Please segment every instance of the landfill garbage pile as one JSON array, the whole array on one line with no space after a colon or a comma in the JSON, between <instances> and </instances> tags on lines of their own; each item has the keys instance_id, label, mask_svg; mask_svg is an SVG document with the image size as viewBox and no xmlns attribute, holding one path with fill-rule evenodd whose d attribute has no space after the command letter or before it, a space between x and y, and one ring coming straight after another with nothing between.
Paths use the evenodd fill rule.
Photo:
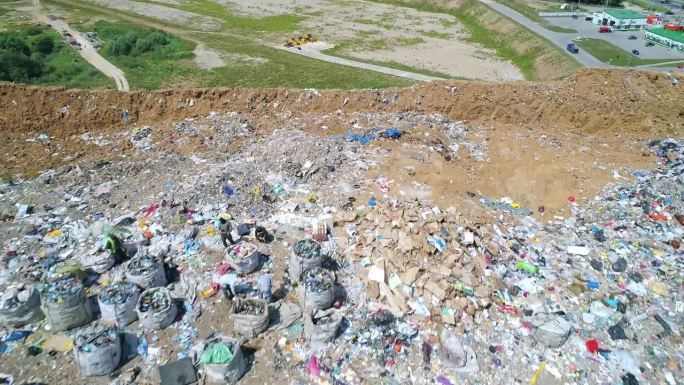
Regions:
<instances>
[{"instance_id":1,"label":"landfill garbage pile","mask_svg":"<svg viewBox=\"0 0 684 385\"><path fill-rule=\"evenodd\" d=\"M42 287L41 292L41 301L46 302L59 303L75 296L83 289L82 283L77 278L68 276L63 278L41 284Z\"/></svg>"},{"instance_id":2,"label":"landfill garbage pile","mask_svg":"<svg viewBox=\"0 0 684 385\"><path fill-rule=\"evenodd\" d=\"M313 269L306 270L301 278L302 284L306 287L307 292L318 293L329 290L332 286L334 282L334 278L331 276L330 272L324 269L320 268L311 268Z\"/></svg>"},{"instance_id":3,"label":"landfill garbage pile","mask_svg":"<svg viewBox=\"0 0 684 385\"><path fill-rule=\"evenodd\" d=\"M106 345L118 340L117 332L100 325L94 324L93 326L89 327L77 334L77 335L74 341L76 347L83 352L94 352L104 345Z\"/></svg>"},{"instance_id":4,"label":"landfill garbage pile","mask_svg":"<svg viewBox=\"0 0 684 385\"><path fill-rule=\"evenodd\" d=\"M312 259L320 256L321 252L321 245L311 239L308 238L297 242L293 245L293 252L301 258L306 259Z\"/></svg>"},{"instance_id":5,"label":"landfill garbage pile","mask_svg":"<svg viewBox=\"0 0 684 385\"><path fill-rule=\"evenodd\" d=\"M260 315L264 313L265 309L263 303L255 301L241 301L238 306L235 307L235 313L250 315Z\"/></svg>"},{"instance_id":6,"label":"landfill garbage pile","mask_svg":"<svg viewBox=\"0 0 684 385\"><path fill-rule=\"evenodd\" d=\"M168 298L163 291L159 290L155 290L153 291L147 291L141 296L139 304L139 310L142 312L159 312L170 307L170 303Z\"/></svg>"},{"instance_id":7,"label":"landfill garbage pile","mask_svg":"<svg viewBox=\"0 0 684 385\"><path fill-rule=\"evenodd\" d=\"M241 261L256 251L256 246L249 244L240 244L230 248L228 253L228 257L234 261Z\"/></svg>"},{"instance_id":8,"label":"landfill garbage pile","mask_svg":"<svg viewBox=\"0 0 684 385\"><path fill-rule=\"evenodd\" d=\"M128 301L129 298L135 295L137 288L133 283L127 282L117 282L106 287L101 290L98 295L98 299L102 302L106 304L122 304Z\"/></svg>"},{"instance_id":9,"label":"landfill garbage pile","mask_svg":"<svg viewBox=\"0 0 684 385\"><path fill-rule=\"evenodd\" d=\"M0 292L18 283L36 286L46 311L22 326L3 325L0 334L1 375L20 382L36 376L53 385L172 384L167 379L209 377L249 384L274 382L362 384L611 383L678 385L683 376L681 342L682 306L682 193L683 141L634 138L587 137L580 140L552 128L540 136L536 127L494 125L456 120L456 112L423 110L421 90L411 90L411 104L405 105L406 91L380 91L362 102L372 107L349 112L339 97L340 111L305 113L274 107L267 116L247 112L206 112L171 123L129 125L116 132L72 133L72 140L85 148L97 147L97 156L85 150L77 162L62 160L74 152L53 133L38 138L34 131L18 142L40 149L39 165L46 153L69 166L42 171L33 179L14 178L0 185L0 231L3 235L0 265ZM101 321L110 321L121 340L121 360L104 361L93 371L72 351L105 341L109 331L89 342L78 336ZM94 270L81 267L83 256L111 257L103 242L107 234L119 238L116 263ZM234 224L236 247L223 247L220 217ZM472 108L473 116L513 116L521 110L489 110ZM240 260L259 253L258 264L240 272L231 262ZM96 306L135 303L133 315L125 305L108 318ZM528 159L514 170L500 154ZM299 94L303 101L323 98L314 90ZM200 98L179 101L182 110L203 102ZM487 103L497 95L484 93L472 97ZM519 199L530 191L539 191L540 199ZM552 92L529 84L528 92ZM219 341L206 337L215 332L227 337ZM79 311L78 324L72 322L74 309ZM270 104L256 93L249 98ZM458 88L443 95L458 95Z\"/></svg>"},{"instance_id":10,"label":"landfill garbage pile","mask_svg":"<svg viewBox=\"0 0 684 385\"><path fill-rule=\"evenodd\" d=\"M137 276L141 276L146 275L157 270L158 267L161 262L157 256L149 255L145 255L135 259L128 265L128 269L129 273Z\"/></svg>"}]
</instances>

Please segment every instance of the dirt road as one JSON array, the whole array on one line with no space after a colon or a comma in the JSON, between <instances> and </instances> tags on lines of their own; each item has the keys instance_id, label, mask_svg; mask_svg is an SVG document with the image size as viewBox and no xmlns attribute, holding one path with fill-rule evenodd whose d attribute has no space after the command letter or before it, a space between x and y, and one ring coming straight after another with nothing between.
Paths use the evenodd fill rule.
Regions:
<instances>
[{"instance_id":1,"label":"dirt road","mask_svg":"<svg viewBox=\"0 0 684 385\"><path fill-rule=\"evenodd\" d=\"M35 19L42 23L49 25L57 31L61 35L65 30L81 45L81 49L78 51L83 58L101 72L107 76L114 79L116 83L117 90L127 92L130 90L128 82L123 71L108 61L99 54L88 39L79 32L74 30L62 20L49 18L42 10L39 0L33 0L33 14Z\"/></svg>"},{"instance_id":2,"label":"dirt road","mask_svg":"<svg viewBox=\"0 0 684 385\"><path fill-rule=\"evenodd\" d=\"M316 59L328 62L367 70L395 76L423 82L427 82L446 79L405 71L391 68L360 62L324 54L314 49L309 49L303 46L301 50L294 48L290 48L282 46L276 46L276 48L289 52Z\"/></svg>"}]
</instances>

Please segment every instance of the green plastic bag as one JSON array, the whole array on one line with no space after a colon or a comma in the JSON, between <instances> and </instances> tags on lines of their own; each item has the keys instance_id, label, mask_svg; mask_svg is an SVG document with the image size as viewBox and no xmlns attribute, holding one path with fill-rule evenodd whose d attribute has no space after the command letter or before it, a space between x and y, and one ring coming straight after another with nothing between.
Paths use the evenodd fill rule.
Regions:
<instances>
[{"instance_id":1,"label":"green plastic bag","mask_svg":"<svg viewBox=\"0 0 684 385\"><path fill-rule=\"evenodd\" d=\"M224 344L220 343L214 343L216 344L209 345L200 356L200 362L203 364L229 364L233 358L233 354L228 346Z\"/></svg>"}]
</instances>

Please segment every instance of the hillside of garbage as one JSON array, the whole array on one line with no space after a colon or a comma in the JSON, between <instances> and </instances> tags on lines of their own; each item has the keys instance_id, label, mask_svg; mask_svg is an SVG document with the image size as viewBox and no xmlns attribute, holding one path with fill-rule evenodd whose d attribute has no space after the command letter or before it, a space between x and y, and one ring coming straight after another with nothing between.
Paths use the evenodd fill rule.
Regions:
<instances>
[{"instance_id":1,"label":"hillside of garbage","mask_svg":"<svg viewBox=\"0 0 684 385\"><path fill-rule=\"evenodd\" d=\"M574 78L552 83L438 83L397 90L349 91L215 89L116 93L0 85L0 124L3 153L0 168L0 384L96 385L283 384L654 384L680 385L684 376L681 328L684 317L684 139L684 90L669 75L628 71L582 70Z\"/></svg>"}]
</instances>

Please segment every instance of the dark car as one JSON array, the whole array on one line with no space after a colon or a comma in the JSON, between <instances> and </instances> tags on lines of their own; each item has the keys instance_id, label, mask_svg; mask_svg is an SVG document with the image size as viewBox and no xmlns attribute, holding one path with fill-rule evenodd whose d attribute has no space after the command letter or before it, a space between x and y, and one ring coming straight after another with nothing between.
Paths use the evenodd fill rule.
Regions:
<instances>
[{"instance_id":1,"label":"dark car","mask_svg":"<svg viewBox=\"0 0 684 385\"><path fill-rule=\"evenodd\" d=\"M639 51L635 49L631 51L632 53L633 54L638 56L639 55Z\"/></svg>"},{"instance_id":2,"label":"dark car","mask_svg":"<svg viewBox=\"0 0 684 385\"><path fill-rule=\"evenodd\" d=\"M637 36L633 35L631 35L627 38L630 40L636 40L637 38Z\"/></svg>"},{"instance_id":3,"label":"dark car","mask_svg":"<svg viewBox=\"0 0 684 385\"><path fill-rule=\"evenodd\" d=\"M592 21L593 19L593 17L591 16L586 16L585 19L585 21Z\"/></svg>"},{"instance_id":4,"label":"dark car","mask_svg":"<svg viewBox=\"0 0 684 385\"><path fill-rule=\"evenodd\" d=\"M571 16L573 19L577 19L579 17L577 15L573 15Z\"/></svg>"},{"instance_id":5,"label":"dark car","mask_svg":"<svg viewBox=\"0 0 684 385\"><path fill-rule=\"evenodd\" d=\"M649 41L650 42L646 42L645 45L645 46L650 47L655 45L654 43Z\"/></svg>"}]
</instances>

